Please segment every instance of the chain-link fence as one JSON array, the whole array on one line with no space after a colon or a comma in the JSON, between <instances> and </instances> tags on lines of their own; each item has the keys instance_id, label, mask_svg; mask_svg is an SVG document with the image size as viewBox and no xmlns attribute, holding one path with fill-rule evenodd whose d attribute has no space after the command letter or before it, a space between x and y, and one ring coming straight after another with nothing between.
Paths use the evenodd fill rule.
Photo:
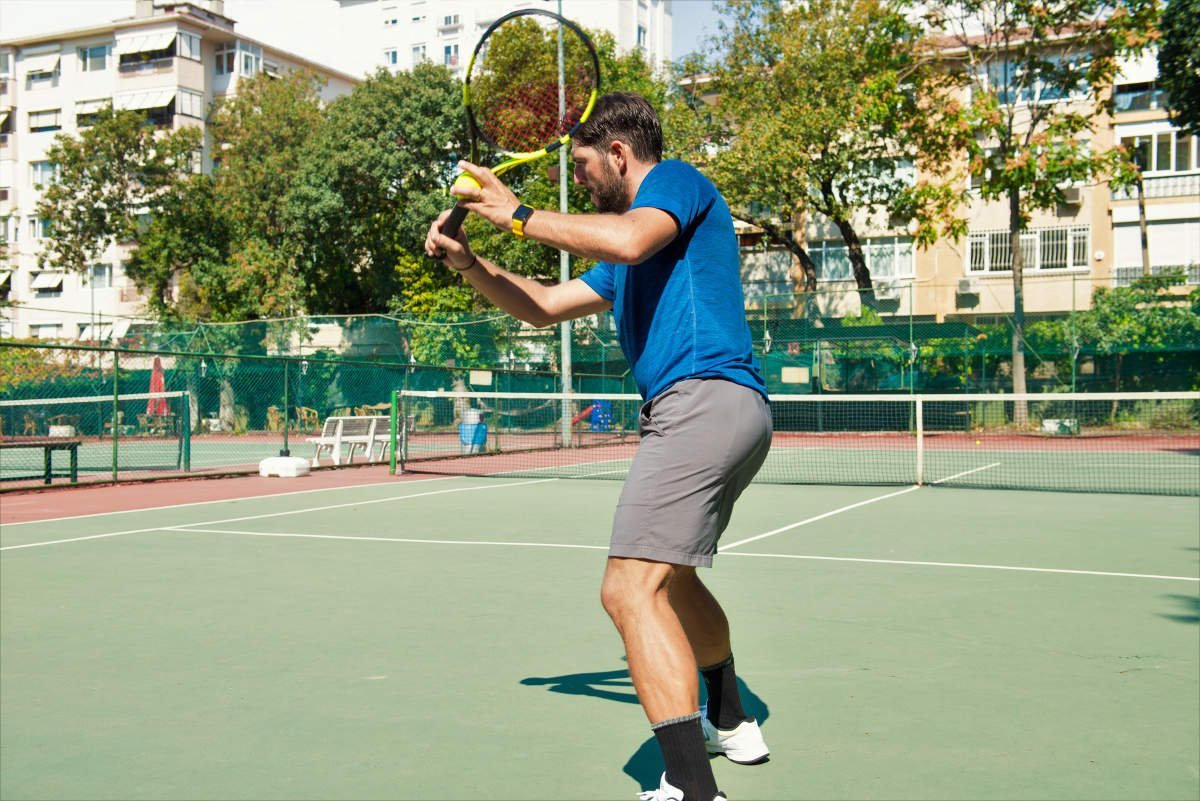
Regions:
<instances>
[{"instance_id":1,"label":"chain-link fence","mask_svg":"<svg viewBox=\"0 0 1200 801\"><path fill-rule=\"evenodd\" d=\"M114 348L44 342L0 340L0 478L46 474L55 459L77 458L79 475L120 479L189 468L193 471L253 471L263 457L289 452L311 456L314 438L330 417L386 415L393 390L556 392L567 386L580 395L637 391L620 347L615 319L608 312L574 321L570 327L569 365L564 363L560 326L537 330L499 313L446 315L421 321L387 316L304 317L233 324L132 325ZM758 298L745 316L772 395L895 393L1012 392L1012 319L1008 316L936 322L905 311L912 307L841 289L836 292ZM1200 389L1200 291L1182 292L1165 285L1105 290L1085 310L1029 317L1023 341L1029 392L1170 391ZM66 433L81 441L69 454L19 444Z\"/></svg>"}]
</instances>

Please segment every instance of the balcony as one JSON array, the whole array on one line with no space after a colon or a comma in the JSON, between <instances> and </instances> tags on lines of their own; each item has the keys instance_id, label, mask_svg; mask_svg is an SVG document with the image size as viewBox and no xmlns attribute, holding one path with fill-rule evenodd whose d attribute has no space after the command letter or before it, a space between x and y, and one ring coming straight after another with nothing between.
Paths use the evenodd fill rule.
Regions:
<instances>
[{"instance_id":1,"label":"balcony","mask_svg":"<svg viewBox=\"0 0 1200 801\"><path fill-rule=\"evenodd\" d=\"M1192 264L1188 265L1161 265L1151 266L1151 275L1155 276L1175 272L1183 272L1184 276L1182 283L1191 286L1200 285L1200 264ZM1127 287L1132 285L1134 281L1143 276L1143 269L1140 265L1135 267L1117 267L1114 274L1114 285L1120 287Z\"/></svg>"},{"instance_id":2,"label":"balcony","mask_svg":"<svg viewBox=\"0 0 1200 801\"><path fill-rule=\"evenodd\" d=\"M1143 179L1145 198L1159 198L1182 197L1200 195L1200 173L1152 176ZM1137 188L1131 186L1112 190L1111 197L1113 201L1137 199Z\"/></svg>"}]
</instances>

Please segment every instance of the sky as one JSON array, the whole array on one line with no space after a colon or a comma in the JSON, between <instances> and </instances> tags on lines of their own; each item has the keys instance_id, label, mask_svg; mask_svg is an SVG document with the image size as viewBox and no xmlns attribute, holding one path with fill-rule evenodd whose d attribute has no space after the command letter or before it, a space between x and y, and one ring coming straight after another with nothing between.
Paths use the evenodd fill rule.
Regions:
<instances>
[{"instance_id":1,"label":"sky","mask_svg":"<svg viewBox=\"0 0 1200 801\"><path fill-rule=\"evenodd\" d=\"M0 40L41 33L79 28L133 15L134 0L0 0ZM705 36L716 32L717 15L712 0L672 0L672 47L675 59L697 49ZM267 41L271 40L266 26L270 16L262 10L269 4L284 2L294 5L298 0L226 0L226 12L241 24L241 28L249 35ZM307 2L322 2L326 0L303 0Z\"/></svg>"}]
</instances>

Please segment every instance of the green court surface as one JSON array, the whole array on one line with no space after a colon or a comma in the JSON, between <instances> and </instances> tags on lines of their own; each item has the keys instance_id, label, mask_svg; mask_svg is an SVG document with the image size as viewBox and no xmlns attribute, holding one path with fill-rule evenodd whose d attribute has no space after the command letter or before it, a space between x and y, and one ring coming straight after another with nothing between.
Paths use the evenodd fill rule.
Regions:
<instances>
[{"instance_id":1,"label":"green court surface","mask_svg":"<svg viewBox=\"0 0 1200 801\"><path fill-rule=\"evenodd\" d=\"M286 495L4 526L0 532L1 798L18 799L631 799L657 784L661 760L630 683L618 638L597 599L617 481L456 477L362 485ZM714 759L718 784L732 799L1196 799L1200 793L1200 502L1197 498L905 487L813 487L754 484L744 494L713 569L702 574L729 613L747 708L761 720L772 760L752 768Z\"/></svg>"}]
</instances>

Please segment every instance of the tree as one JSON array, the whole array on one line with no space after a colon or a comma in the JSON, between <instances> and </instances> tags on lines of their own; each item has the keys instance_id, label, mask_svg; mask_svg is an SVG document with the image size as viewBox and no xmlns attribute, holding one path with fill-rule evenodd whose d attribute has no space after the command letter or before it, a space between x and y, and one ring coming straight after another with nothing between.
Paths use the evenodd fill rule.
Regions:
<instances>
[{"instance_id":1,"label":"tree","mask_svg":"<svg viewBox=\"0 0 1200 801\"><path fill-rule=\"evenodd\" d=\"M427 226L448 201L446 190L452 180L457 159L465 152L465 126L459 81L443 66L424 63L409 72L390 73L382 69L327 108L326 121L302 167L298 182L287 198L289 222L302 233L297 264L304 286L304 305L312 313L367 313L387 311L390 301L403 290L400 267L402 254L421 254ZM453 276L444 275L436 280L447 286Z\"/></svg>"},{"instance_id":2,"label":"tree","mask_svg":"<svg viewBox=\"0 0 1200 801\"><path fill-rule=\"evenodd\" d=\"M297 180L322 121L318 79L306 71L295 71L276 79L263 73L242 82L237 95L219 104L212 113L209 131L214 148L215 175L190 175L164 197L159 210L142 233L126 270L150 299L151 310L163 318L182 320L239 321L292 314L301 301L301 284L295 262L305 233L290 226L286 199Z\"/></svg>"},{"instance_id":3,"label":"tree","mask_svg":"<svg viewBox=\"0 0 1200 801\"><path fill-rule=\"evenodd\" d=\"M193 170L200 146L200 129L190 126L173 131L161 131L149 126L141 112L114 111L109 107L98 112L95 124L76 137L58 135L46 156L57 167L57 179L44 189L35 211L40 219L51 221L47 240L39 256L39 263L81 273L95 263L111 244L136 240L140 215L157 213L161 204Z\"/></svg>"},{"instance_id":4,"label":"tree","mask_svg":"<svg viewBox=\"0 0 1200 801\"><path fill-rule=\"evenodd\" d=\"M1166 92L1172 121L1187 133L1200 136L1200 24L1200 0L1168 0L1161 19L1161 38L1158 51L1159 84Z\"/></svg>"},{"instance_id":5,"label":"tree","mask_svg":"<svg viewBox=\"0 0 1200 801\"><path fill-rule=\"evenodd\" d=\"M959 106L946 96L952 85L927 49L920 28L906 18L904 6L884 0L825 0L796 4L773 0L726 3L717 57L687 64L689 70L707 69L707 76L694 72L671 116L672 129L703 140L692 144L693 151L710 154L704 167L735 208L735 216L760 228L799 257L808 290L816 289L816 273L802 240L785 229L788 222L801 232L814 212L823 215L837 228L846 246L857 286L868 290L873 285L858 231L876 213L917 218L919 243L929 244L943 231L960 231L962 224L953 213L963 196L948 179L954 162L945 156L957 146ZM712 98L712 110L703 109L701 92ZM915 181L914 166L919 167L923 179Z\"/></svg>"},{"instance_id":6,"label":"tree","mask_svg":"<svg viewBox=\"0 0 1200 801\"><path fill-rule=\"evenodd\" d=\"M1150 42L1157 13L1154 0L1070 0L1065 3L1040 0L960 0L927 6L927 25L945 35L945 62L970 83L968 156L970 173L977 182L981 199L1007 203L1014 300L1012 327L1012 360L1013 392L1025 393L1023 266L1021 235L1035 211L1053 209L1064 200L1063 188L1071 183L1091 183L1119 170L1124 158L1118 150L1101 151L1093 147L1094 124L1101 116L1121 56L1139 52ZM1025 422L1025 405L1017 404L1016 422Z\"/></svg>"}]
</instances>

